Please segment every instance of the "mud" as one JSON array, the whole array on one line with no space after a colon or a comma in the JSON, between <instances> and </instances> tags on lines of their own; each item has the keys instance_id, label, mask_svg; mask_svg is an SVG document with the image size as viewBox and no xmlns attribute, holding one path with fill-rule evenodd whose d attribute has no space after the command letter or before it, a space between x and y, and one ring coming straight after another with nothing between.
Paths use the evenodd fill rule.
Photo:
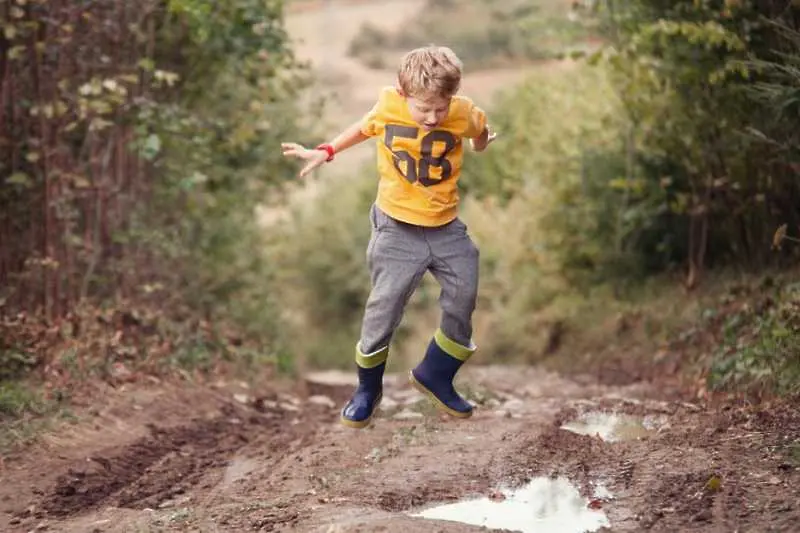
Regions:
<instances>
[{"instance_id":1,"label":"mud","mask_svg":"<svg viewBox=\"0 0 800 533\"><path fill-rule=\"evenodd\" d=\"M135 509L156 508L164 502L182 495L198 484L204 473L225 467L229 456L250 441L254 433L265 431L275 432L275 444L280 444L292 435L276 431L285 422L286 412L278 410L265 413L238 413L234 407L228 406L219 417L209 420L192 420L187 425L174 428L160 428L156 425L147 425L151 434L119 450L102 451L88 458L86 462L70 467L66 473L58 477L54 488L45 498L41 506L43 513L55 516L67 516L103 505Z\"/></svg>"},{"instance_id":2,"label":"mud","mask_svg":"<svg viewBox=\"0 0 800 533\"><path fill-rule=\"evenodd\" d=\"M585 379L575 380L529 367L467 367L458 384L476 404L476 415L466 421L442 417L404 381L403 374L387 375L385 395L388 406L367 429L358 431L338 425L338 410L352 388L352 376L310 376L303 396L285 391L176 390L159 394L138 390L116 395L97 418L84 420L56 441L38 445L6 460L0 483L0 531L42 530L71 532L184 531L292 531L301 532L412 531L477 532L482 526L419 516L433 507L473 500L503 503L513 491L538 480L560 480L573 486L588 509L603 514L609 525L596 531L792 531L800 516L800 413L791 401L757 408L731 403L712 405L659 399L657 384L641 383L622 388ZM635 439L609 440L562 429L565 422L596 411L667 419L659 430ZM542 512L548 508L530 494L527 501ZM538 514L540 527L549 523ZM400 413L417 413L410 420Z\"/></svg>"}]
</instances>

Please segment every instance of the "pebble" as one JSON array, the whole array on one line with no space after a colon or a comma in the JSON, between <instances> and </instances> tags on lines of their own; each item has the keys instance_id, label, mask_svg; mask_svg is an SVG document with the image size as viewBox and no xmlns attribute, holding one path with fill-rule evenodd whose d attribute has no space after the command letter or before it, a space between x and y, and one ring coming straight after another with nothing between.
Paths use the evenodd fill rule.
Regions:
<instances>
[{"instance_id":1,"label":"pebble","mask_svg":"<svg viewBox=\"0 0 800 533\"><path fill-rule=\"evenodd\" d=\"M393 415L393 419L402 420L406 420L423 418L423 414L418 412L405 409Z\"/></svg>"},{"instance_id":2,"label":"pebble","mask_svg":"<svg viewBox=\"0 0 800 533\"><path fill-rule=\"evenodd\" d=\"M324 407L335 408L336 406L335 402L329 397L324 395L314 395L309 397L307 401L311 404L322 406Z\"/></svg>"}]
</instances>

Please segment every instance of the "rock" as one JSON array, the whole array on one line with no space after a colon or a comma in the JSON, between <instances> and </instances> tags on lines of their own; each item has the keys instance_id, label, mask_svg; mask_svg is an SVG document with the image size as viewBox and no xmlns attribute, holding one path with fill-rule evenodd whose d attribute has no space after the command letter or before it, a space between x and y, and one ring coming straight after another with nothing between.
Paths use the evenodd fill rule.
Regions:
<instances>
[{"instance_id":1,"label":"rock","mask_svg":"<svg viewBox=\"0 0 800 533\"><path fill-rule=\"evenodd\" d=\"M394 419L401 420L406 420L422 418L424 417L421 413L407 409L404 409L393 416Z\"/></svg>"},{"instance_id":2,"label":"rock","mask_svg":"<svg viewBox=\"0 0 800 533\"><path fill-rule=\"evenodd\" d=\"M395 408L399 406L399 403L393 399L389 397L384 397L381 401L380 407L383 409L391 409Z\"/></svg>"},{"instance_id":3,"label":"rock","mask_svg":"<svg viewBox=\"0 0 800 533\"><path fill-rule=\"evenodd\" d=\"M508 400L501 406L505 410L515 412L519 412L523 410L524 404L522 400L515 398Z\"/></svg>"},{"instance_id":4,"label":"rock","mask_svg":"<svg viewBox=\"0 0 800 533\"><path fill-rule=\"evenodd\" d=\"M333 386L356 386L358 382L356 373L330 370L332 371L314 372L306 375L304 379L308 382L322 385Z\"/></svg>"},{"instance_id":5,"label":"rock","mask_svg":"<svg viewBox=\"0 0 800 533\"><path fill-rule=\"evenodd\" d=\"M279 394L278 397L282 404L289 404L300 407L301 403L300 399L294 396L286 394Z\"/></svg>"},{"instance_id":6,"label":"rock","mask_svg":"<svg viewBox=\"0 0 800 533\"><path fill-rule=\"evenodd\" d=\"M331 408L335 408L336 406L335 402L329 397L324 395L314 395L309 397L307 401L311 404Z\"/></svg>"}]
</instances>

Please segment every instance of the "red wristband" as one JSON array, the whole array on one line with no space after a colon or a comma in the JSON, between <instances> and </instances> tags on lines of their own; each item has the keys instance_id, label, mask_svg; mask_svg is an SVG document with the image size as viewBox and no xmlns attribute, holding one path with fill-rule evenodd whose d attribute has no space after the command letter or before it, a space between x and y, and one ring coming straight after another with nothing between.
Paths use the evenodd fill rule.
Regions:
<instances>
[{"instance_id":1,"label":"red wristband","mask_svg":"<svg viewBox=\"0 0 800 533\"><path fill-rule=\"evenodd\" d=\"M324 143L326 144L321 144L316 147L317 150L323 150L327 152L328 156L329 157L325 160L328 162L332 161L334 159L335 151L331 144Z\"/></svg>"}]
</instances>

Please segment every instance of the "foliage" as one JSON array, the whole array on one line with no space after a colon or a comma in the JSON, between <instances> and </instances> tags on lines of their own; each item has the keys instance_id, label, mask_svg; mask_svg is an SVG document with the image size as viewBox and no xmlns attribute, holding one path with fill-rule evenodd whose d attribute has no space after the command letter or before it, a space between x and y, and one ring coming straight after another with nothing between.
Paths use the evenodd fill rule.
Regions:
<instances>
[{"instance_id":1,"label":"foliage","mask_svg":"<svg viewBox=\"0 0 800 533\"><path fill-rule=\"evenodd\" d=\"M759 298L738 306L732 311L724 315L721 327L721 341L714 351L709 374L709 384L714 390L739 391L759 394L768 391L791 394L800 391L800 313L800 286L796 283L786 283L762 291Z\"/></svg>"},{"instance_id":2,"label":"foliage","mask_svg":"<svg viewBox=\"0 0 800 533\"><path fill-rule=\"evenodd\" d=\"M367 23L350 44L348 53L374 68L384 68L385 55L433 43L452 47L471 69L484 68L518 63L522 61L552 58L564 53L565 49L588 36L587 28L581 21L568 18L566 3L546 0L533 2L529 0L500 1L470 0L427 0L426 6L397 32L387 31Z\"/></svg>"},{"instance_id":3,"label":"foliage","mask_svg":"<svg viewBox=\"0 0 800 533\"><path fill-rule=\"evenodd\" d=\"M26 413L31 412L41 412L41 405L34 393L18 384L14 383L6 383L0 382L0 422L9 419L17 418Z\"/></svg>"},{"instance_id":4,"label":"foliage","mask_svg":"<svg viewBox=\"0 0 800 533\"><path fill-rule=\"evenodd\" d=\"M800 343L800 332L788 329L773 317L757 320L751 333L755 337L742 346L737 348L735 340L727 339L724 347L720 351L717 360L711 369L710 384L714 389L738 389L769 388L784 393L796 393L798 380L800 379L800 367L797 363L797 347Z\"/></svg>"},{"instance_id":5,"label":"foliage","mask_svg":"<svg viewBox=\"0 0 800 533\"><path fill-rule=\"evenodd\" d=\"M666 3L642 0L623 4L611 1L597 2L608 44L589 57L589 62L602 70L619 102L601 130L584 136L571 157L539 137L540 122L532 122L533 111L552 104L552 97L538 95L542 103L519 90L493 110L493 120L509 142L507 150L501 145L490 156L473 161L476 172L464 181L474 195L491 196L505 202L531 188L548 200L541 208L564 212L552 217L545 233L554 245L546 249L556 268L575 281L627 280L633 275L647 275L688 265L686 285L695 288L706 265L716 266L735 263L751 267L767 264L776 257L769 249L770 236L781 223L800 228L796 181L798 170L797 125L798 34L792 14L797 9L780 2L735 2L722 9L717 1ZM572 180L541 182L542 166L536 153L555 154L568 167L581 160L580 188ZM564 118L564 122L580 123L580 118Z\"/></svg>"},{"instance_id":6,"label":"foliage","mask_svg":"<svg viewBox=\"0 0 800 533\"><path fill-rule=\"evenodd\" d=\"M31 349L43 333L95 310L127 315L135 310L152 314L157 336L136 337L123 347L125 368L156 372L175 363L191 369L209 370L226 358L270 362L283 357L268 282L271 273L255 222L255 206L270 190L279 189L294 171L275 148L281 139L294 136L300 122L294 100L307 82L302 69L294 60L282 26L282 2L275 0L234 0L222 3L197 0L86 3L80 6L64 1L16 0L0 5L3 20L2 89L0 141L0 317L16 340L0 346L1 379L15 379L34 368L43 372L59 367L60 353L71 353L66 360L101 368L104 376L121 361L105 343L120 332L107 322L74 333L75 353L53 341Z\"/></svg>"},{"instance_id":7,"label":"foliage","mask_svg":"<svg viewBox=\"0 0 800 533\"><path fill-rule=\"evenodd\" d=\"M798 117L790 78L797 60L796 8L785 2L742 2L686 1L667 3L642 0L621 5L603 1L610 46L593 59L604 61L615 73L615 83L633 130L637 179L644 183L643 194L630 194L630 208L655 203L659 207L632 225L624 239L638 252L671 248L675 251L669 259L688 263L687 286L695 287L705 266L734 262L756 266L769 261L769 236L782 221L797 226L797 151L789 148ZM662 268L670 264L659 260L652 266ZM646 224L657 231L638 232ZM662 198L655 198L647 191L656 191Z\"/></svg>"}]
</instances>

